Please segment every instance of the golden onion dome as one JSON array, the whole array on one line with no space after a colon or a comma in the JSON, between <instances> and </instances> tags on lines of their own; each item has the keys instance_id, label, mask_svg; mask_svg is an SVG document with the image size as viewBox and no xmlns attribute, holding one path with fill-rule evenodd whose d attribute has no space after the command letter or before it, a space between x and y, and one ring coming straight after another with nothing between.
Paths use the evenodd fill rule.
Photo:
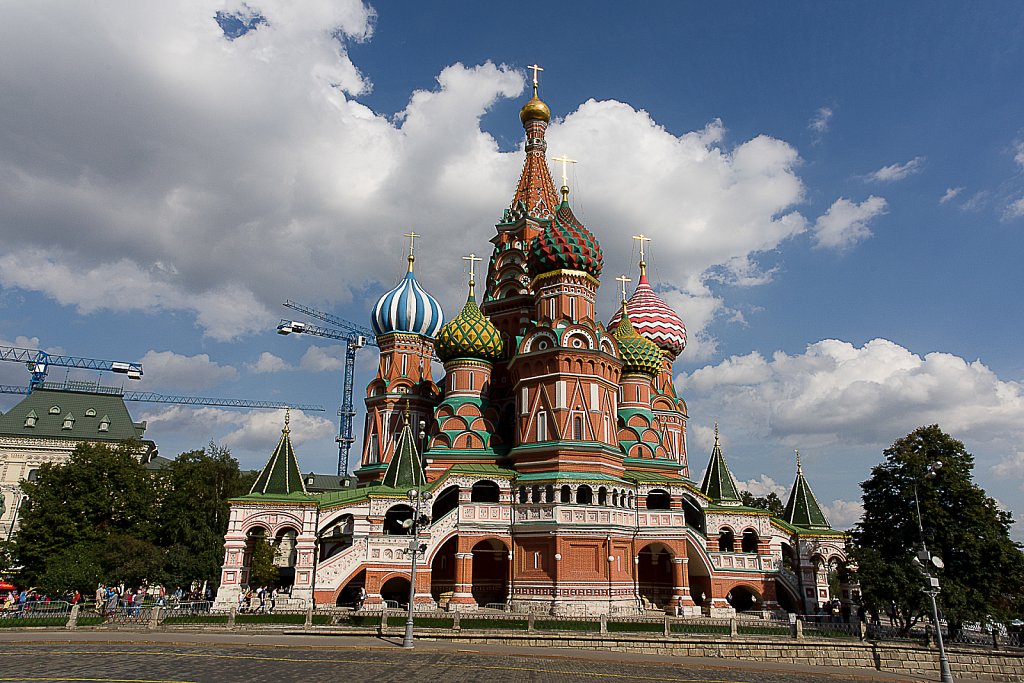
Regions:
<instances>
[{"instance_id":1,"label":"golden onion dome","mask_svg":"<svg viewBox=\"0 0 1024 683\"><path fill-rule=\"evenodd\" d=\"M662 356L660 348L653 342L643 337L637 333L630 320L625 302L623 303L622 317L612 336L616 339L623 364L623 373L638 372L653 376L657 376L662 366Z\"/></svg>"},{"instance_id":2,"label":"golden onion dome","mask_svg":"<svg viewBox=\"0 0 1024 683\"><path fill-rule=\"evenodd\" d=\"M521 108L520 115L521 122L525 125L528 121L535 120L543 121L546 123L550 121L551 112L548 106L538 97L535 85L532 98Z\"/></svg>"}]
</instances>

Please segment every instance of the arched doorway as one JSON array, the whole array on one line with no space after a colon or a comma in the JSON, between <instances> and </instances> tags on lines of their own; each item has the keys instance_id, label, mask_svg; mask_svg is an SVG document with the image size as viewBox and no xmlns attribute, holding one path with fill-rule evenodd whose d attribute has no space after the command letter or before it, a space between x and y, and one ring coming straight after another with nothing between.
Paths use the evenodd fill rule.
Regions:
<instances>
[{"instance_id":1,"label":"arched doorway","mask_svg":"<svg viewBox=\"0 0 1024 683\"><path fill-rule=\"evenodd\" d=\"M406 524L414 517L414 510L408 505L400 504L392 507L386 512L383 525L383 530L386 535L411 535L412 531L411 524Z\"/></svg>"},{"instance_id":2,"label":"arched doorway","mask_svg":"<svg viewBox=\"0 0 1024 683\"><path fill-rule=\"evenodd\" d=\"M672 554L667 547L660 543L652 543L641 550L638 557L637 580L639 594L645 609L663 609L669 605L673 592L672 567Z\"/></svg>"},{"instance_id":3,"label":"arched doorway","mask_svg":"<svg viewBox=\"0 0 1024 683\"><path fill-rule=\"evenodd\" d=\"M408 605L410 586L409 579L405 576L394 576L386 581L381 587L380 592L381 596L385 603L398 604L399 606Z\"/></svg>"},{"instance_id":4,"label":"arched doorway","mask_svg":"<svg viewBox=\"0 0 1024 683\"><path fill-rule=\"evenodd\" d=\"M324 529L319 538L320 546L319 560L322 562L339 553L353 545L354 517L349 513L336 519Z\"/></svg>"},{"instance_id":5,"label":"arched doorway","mask_svg":"<svg viewBox=\"0 0 1024 683\"><path fill-rule=\"evenodd\" d=\"M459 486L449 486L442 491L439 495L437 495L431 508L431 516L433 520L438 520L451 511L458 507L459 503Z\"/></svg>"},{"instance_id":6,"label":"arched doorway","mask_svg":"<svg viewBox=\"0 0 1024 683\"><path fill-rule=\"evenodd\" d=\"M294 585L295 567L297 558L296 543L298 532L295 528L285 527L277 532L273 543L274 553L274 563L278 569L277 586L283 588Z\"/></svg>"},{"instance_id":7,"label":"arched doorway","mask_svg":"<svg viewBox=\"0 0 1024 683\"><path fill-rule=\"evenodd\" d=\"M508 593L509 568L508 548L502 541L495 539L488 539L475 544L472 550L472 596L479 606L486 606L490 604L505 604Z\"/></svg>"},{"instance_id":8,"label":"arched doorway","mask_svg":"<svg viewBox=\"0 0 1024 683\"><path fill-rule=\"evenodd\" d=\"M481 480L474 483L471 490L471 502L496 503L500 502L500 487L494 481L486 480Z\"/></svg>"},{"instance_id":9,"label":"arched doorway","mask_svg":"<svg viewBox=\"0 0 1024 683\"><path fill-rule=\"evenodd\" d=\"M444 609L453 594L455 586L456 553L458 544L458 536L453 536L444 543L435 554L431 564L431 595L440 608Z\"/></svg>"},{"instance_id":10,"label":"arched doorway","mask_svg":"<svg viewBox=\"0 0 1024 683\"><path fill-rule=\"evenodd\" d=\"M734 586L726 595L726 600L730 606L738 612L761 609L762 602L760 594L751 587L744 585Z\"/></svg>"},{"instance_id":11,"label":"arched doorway","mask_svg":"<svg viewBox=\"0 0 1024 683\"><path fill-rule=\"evenodd\" d=\"M646 496L646 509L651 510L669 510L671 498L668 492L660 489L656 489L648 492Z\"/></svg>"},{"instance_id":12,"label":"arched doorway","mask_svg":"<svg viewBox=\"0 0 1024 683\"><path fill-rule=\"evenodd\" d=\"M359 589L365 587L366 573L365 569L360 571L347 582L339 591L336 598L336 606L355 606L359 593Z\"/></svg>"}]
</instances>

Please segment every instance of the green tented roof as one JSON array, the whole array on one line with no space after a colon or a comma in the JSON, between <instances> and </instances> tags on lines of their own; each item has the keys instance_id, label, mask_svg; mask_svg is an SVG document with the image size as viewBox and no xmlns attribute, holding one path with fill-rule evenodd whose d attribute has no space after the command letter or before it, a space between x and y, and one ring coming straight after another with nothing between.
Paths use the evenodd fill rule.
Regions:
<instances>
[{"instance_id":1,"label":"green tented roof","mask_svg":"<svg viewBox=\"0 0 1024 683\"><path fill-rule=\"evenodd\" d=\"M735 480L728 467L721 449L718 437L717 425L716 424L715 441L708 467L701 485L701 492L718 503L726 502L739 503L740 499L739 491Z\"/></svg>"},{"instance_id":2,"label":"green tented roof","mask_svg":"<svg viewBox=\"0 0 1024 683\"><path fill-rule=\"evenodd\" d=\"M383 486L400 489L419 488L425 486L426 482L422 463L415 446L415 439L407 416L406 421L400 434L396 445L394 454L389 464L382 482Z\"/></svg>"},{"instance_id":3,"label":"green tented roof","mask_svg":"<svg viewBox=\"0 0 1024 683\"><path fill-rule=\"evenodd\" d=\"M133 422L121 395L111 391L105 393L60 389L37 388L7 412L0 416L0 435L7 436L99 442L119 442L131 439L142 440L146 427L145 422L138 423ZM26 420L34 412L34 426L26 426ZM105 430L100 430L101 423L105 424ZM74 420L64 420L72 415Z\"/></svg>"},{"instance_id":4,"label":"green tented roof","mask_svg":"<svg viewBox=\"0 0 1024 683\"><path fill-rule=\"evenodd\" d=\"M784 514L785 521L794 526L814 530L829 530L831 527L803 474L802 469L798 460L797 474Z\"/></svg>"},{"instance_id":5,"label":"green tented roof","mask_svg":"<svg viewBox=\"0 0 1024 683\"><path fill-rule=\"evenodd\" d=\"M289 418L287 415L280 440L269 460L250 490L250 494L279 495L288 495L294 493L307 494L302 477L290 439Z\"/></svg>"}]
</instances>

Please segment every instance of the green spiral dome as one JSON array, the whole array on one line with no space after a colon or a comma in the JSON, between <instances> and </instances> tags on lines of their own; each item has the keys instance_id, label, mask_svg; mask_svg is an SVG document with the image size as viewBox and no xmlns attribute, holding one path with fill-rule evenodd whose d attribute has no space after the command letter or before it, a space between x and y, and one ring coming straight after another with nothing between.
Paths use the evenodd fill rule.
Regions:
<instances>
[{"instance_id":1,"label":"green spiral dome","mask_svg":"<svg viewBox=\"0 0 1024 683\"><path fill-rule=\"evenodd\" d=\"M438 357L445 362L457 358L472 358L490 361L496 361L501 355L503 346L500 332L481 312L471 292L461 312L441 328L435 340L435 347Z\"/></svg>"},{"instance_id":2,"label":"green spiral dome","mask_svg":"<svg viewBox=\"0 0 1024 683\"><path fill-rule=\"evenodd\" d=\"M641 336L637 333L630 320L624 302L622 317L612 336L616 339L622 360L624 373L637 372L655 376L660 372L662 365L662 353L658 346L653 342Z\"/></svg>"}]
</instances>

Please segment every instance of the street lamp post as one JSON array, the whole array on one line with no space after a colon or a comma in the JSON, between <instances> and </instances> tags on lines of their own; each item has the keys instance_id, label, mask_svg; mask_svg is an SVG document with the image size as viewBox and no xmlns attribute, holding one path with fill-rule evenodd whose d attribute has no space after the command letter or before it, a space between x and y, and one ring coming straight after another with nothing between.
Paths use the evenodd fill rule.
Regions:
<instances>
[{"instance_id":1,"label":"street lamp post","mask_svg":"<svg viewBox=\"0 0 1024 683\"><path fill-rule=\"evenodd\" d=\"M927 548L921 514L918 493L918 487L919 479L914 479L914 497L921 550L914 559L914 563L925 579L926 585L922 590L930 598L936 631L937 641L939 651L940 679L941 683L953 683L949 662L945 650L937 603L937 597L941 590L939 580L932 572L932 568L940 569L944 566L940 557L931 555ZM943 465L939 460L929 465L928 469L923 478L929 480L934 479Z\"/></svg>"},{"instance_id":2,"label":"street lamp post","mask_svg":"<svg viewBox=\"0 0 1024 683\"><path fill-rule=\"evenodd\" d=\"M419 488L415 488L408 491L407 496L414 505L414 518L403 523L408 525L412 532L412 536L407 551L411 558L411 572L408 611L402 647L406 649L414 648L413 636L414 620L414 604L416 588L417 561L419 554L425 550L426 544L420 544L419 537L420 527L429 525L429 517L421 512L422 505L430 500L433 495L428 491L423 491Z\"/></svg>"}]
</instances>

